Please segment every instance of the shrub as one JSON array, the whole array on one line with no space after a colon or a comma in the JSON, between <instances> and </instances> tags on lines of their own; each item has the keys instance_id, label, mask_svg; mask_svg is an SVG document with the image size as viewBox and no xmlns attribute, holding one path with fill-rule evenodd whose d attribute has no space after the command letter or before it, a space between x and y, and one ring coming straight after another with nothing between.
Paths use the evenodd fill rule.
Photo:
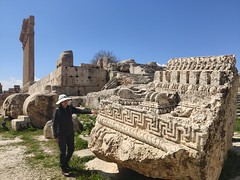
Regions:
<instances>
[{"instance_id":1,"label":"shrub","mask_svg":"<svg viewBox=\"0 0 240 180\"><path fill-rule=\"evenodd\" d=\"M240 132L240 118L238 118L236 119L235 130L234 128L235 131Z\"/></svg>"},{"instance_id":2,"label":"shrub","mask_svg":"<svg viewBox=\"0 0 240 180\"><path fill-rule=\"evenodd\" d=\"M89 135L92 129L95 125L96 121L96 116L94 115L84 114L80 114L82 115L79 115L80 120L83 121L83 129L84 129L82 133L81 134L85 135Z\"/></svg>"}]
</instances>

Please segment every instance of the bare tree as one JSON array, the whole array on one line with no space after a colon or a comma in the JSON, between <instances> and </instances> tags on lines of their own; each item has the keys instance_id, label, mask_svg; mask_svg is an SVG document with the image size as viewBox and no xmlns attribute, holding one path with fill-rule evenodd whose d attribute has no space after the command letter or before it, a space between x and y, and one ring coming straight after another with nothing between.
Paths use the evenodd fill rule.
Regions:
<instances>
[{"instance_id":1,"label":"bare tree","mask_svg":"<svg viewBox=\"0 0 240 180\"><path fill-rule=\"evenodd\" d=\"M92 64L97 64L98 60L99 60L105 57L106 59L107 57L110 62L115 62L116 64L117 60L117 59L115 55L112 55L114 54L110 51L100 50L101 51L97 52L91 61Z\"/></svg>"}]
</instances>

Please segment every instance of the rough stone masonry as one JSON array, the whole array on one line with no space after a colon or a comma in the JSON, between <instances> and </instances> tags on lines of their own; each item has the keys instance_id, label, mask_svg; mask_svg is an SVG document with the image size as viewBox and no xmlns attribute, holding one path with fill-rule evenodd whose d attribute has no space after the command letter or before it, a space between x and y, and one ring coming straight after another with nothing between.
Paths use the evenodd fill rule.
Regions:
<instances>
[{"instance_id":1,"label":"rough stone masonry","mask_svg":"<svg viewBox=\"0 0 240 180\"><path fill-rule=\"evenodd\" d=\"M28 19L24 19L23 21L21 33L19 39L22 43L23 53L23 86L27 86L31 85L34 81L34 27L35 23L34 20L34 16L29 16L29 18Z\"/></svg>"},{"instance_id":2,"label":"rough stone masonry","mask_svg":"<svg viewBox=\"0 0 240 180\"><path fill-rule=\"evenodd\" d=\"M117 163L119 167L124 167L132 169L146 176L157 178L170 179L218 180L228 150L231 148L234 125L236 114L236 99L238 83L238 73L235 66L236 60L233 55L181 58L170 59L168 63L165 71L155 71L154 81L142 89L131 86L130 88L124 87L119 89L117 95L113 96L101 101L100 109L96 124L91 133L91 140L88 147L101 159L108 161Z\"/></svg>"}]
</instances>

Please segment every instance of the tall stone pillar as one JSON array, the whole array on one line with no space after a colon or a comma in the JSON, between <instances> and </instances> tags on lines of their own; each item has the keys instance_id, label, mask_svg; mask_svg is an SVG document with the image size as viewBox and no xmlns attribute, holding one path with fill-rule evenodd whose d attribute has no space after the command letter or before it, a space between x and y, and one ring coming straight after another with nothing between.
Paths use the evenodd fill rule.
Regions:
<instances>
[{"instance_id":1,"label":"tall stone pillar","mask_svg":"<svg viewBox=\"0 0 240 180\"><path fill-rule=\"evenodd\" d=\"M0 82L0 95L2 92L2 84Z\"/></svg>"},{"instance_id":2,"label":"tall stone pillar","mask_svg":"<svg viewBox=\"0 0 240 180\"><path fill-rule=\"evenodd\" d=\"M22 42L23 54L23 86L25 86L27 84L31 85L34 81L34 27L35 23L34 20L34 16L29 16L29 18L23 20L22 28L19 40Z\"/></svg>"}]
</instances>

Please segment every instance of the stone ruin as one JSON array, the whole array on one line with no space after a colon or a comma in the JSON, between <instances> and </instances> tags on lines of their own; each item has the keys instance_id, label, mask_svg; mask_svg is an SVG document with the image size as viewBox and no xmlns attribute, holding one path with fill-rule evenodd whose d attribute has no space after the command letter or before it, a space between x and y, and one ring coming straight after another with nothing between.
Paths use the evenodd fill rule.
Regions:
<instances>
[{"instance_id":1,"label":"stone ruin","mask_svg":"<svg viewBox=\"0 0 240 180\"><path fill-rule=\"evenodd\" d=\"M236 111L236 98L239 78L235 66L235 59L234 55L204 57L182 58L171 59L168 63L166 68L160 67L155 63L149 63L145 65L138 64L132 59L122 61L116 64L110 62L105 58L99 60L96 65L90 64L73 65L73 51L64 51L59 57L55 70L39 81L34 82L34 17L30 15L29 19L24 19L20 38L24 52L23 86L20 93L14 94L5 99L2 107L4 116L12 117L12 125L14 130L20 130L30 125L37 128L42 128L46 126L52 127L47 122L52 118L56 107L57 95L63 93L73 97L75 104L79 106L79 97L85 96L85 104L91 108L100 109L96 124L91 133L91 139L89 145L90 150L103 160L117 163L119 168L123 167L131 169L149 177L167 179L218 179L227 152L231 147ZM51 134L47 134L48 138L52 138Z\"/></svg>"},{"instance_id":2,"label":"stone ruin","mask_svg":"<svg viewBox=\"0 0 240 180\"><path fill-rule=\"evenodd\" d=\"M154 81L143 88L135 86L119 88L117 92L107 99L101 100L96 124L91 133L91 139L89 145L90 150L99 158L107 161L117 163L119 167L129 168L142 174L149 177L167 179L181 179L211 180L219 178L224 161L227 155L227 151L231 148L236 114L236 98L238 86L238 75L235 66L236 61L234 55L227 55L223 56L200 57L184 58L176 58L169 60L165 71L156 71L154 77Z\"/></svg>"},{"instance_id":3,"label":"stone ruin","mask_svg":"<svg viewBox=\"0 0 240 180\"><path fill-rule=\"evenodd\" d=\"M20 85L14 85L13 88L9 88L8 90L3 91L2 89L2 85L0 82L0 108L1 106L7 97L13 94L19 93L20 91Z\"/></svg>"},{"instance_id":4,"label":"stone ruin","mask_svg":"<svg viewBox=\"0 0 240 180\"><path fill-rule=\"evenodd\" d=\"M62 52L56 63L56 69L40 80L38 81L34 81L34 25L35 25L34 16L29 16L29 18L23 20L22 28L19 40L21 41L23 50L23 87L17 91L15 91L10 94L3 93L0 97L0 106L2 106L0 114L11 119L19 120L20 124L22 124L23 117L22 115L30 117L30 124L36 128L43 128L47 121L52 119L56 107L55 103L57 100L57 95L63 93L73 98L73 105L78 106L87 102L84 98L88 93L101 91L103 89L111 89L123 84L132 84L147 83L153 81L154 70L162 69L155 63L150 63L145 65L137 64L133 59L122 61L118 63L113 63L107 58L99 59L96 64L82 64L79 66L75 66L74 63L73 52L69 50ZM1 93L2 87L0 83L0 91ZM21 119L17 118L20 116Z\"/></svg>"},{"instance_id":5,"label":"stone ruin","mask_svg":"<svg viewBox=\"0 0 240 180\"><path fill-rule=\"evenodd\" d=\"M2 90L2 84L0 82L0 93L1 95L3 91Z\"/></svg>"},{"instance_id":6,"label":"stone ruin","mask_svg":"<svg viewBox=\"0 0 240 180\"><path fill-rule=\"evenodd\" d=\"M23 20L22 28L19 39L21 41L23 50L23 87L27 88L29 86L34 82L34 33L35 35L34 28L35 23L34 18L34 16L29 16L29 18Z\"/></svg>"},{"instance_id":7,"label":"stone ruin","mask_svg":"<svg viewBox=\"0 0 240 180\"><path fill-rule=\"evenodd\" d=\"M45 90L50 91L54 91L60 94L62 93L73 96L81 96L85 95L89 92L93 92L98 91L107 83L107 71L103 69L99 69L91 66L73 66L73 51L69 50L62 53L57 61L56 68L55 70L46 76L42 79L36 82L29 87L28 88L28 93L33 94L31 93L45 91Z\"/></svg>"}]
</instances>

